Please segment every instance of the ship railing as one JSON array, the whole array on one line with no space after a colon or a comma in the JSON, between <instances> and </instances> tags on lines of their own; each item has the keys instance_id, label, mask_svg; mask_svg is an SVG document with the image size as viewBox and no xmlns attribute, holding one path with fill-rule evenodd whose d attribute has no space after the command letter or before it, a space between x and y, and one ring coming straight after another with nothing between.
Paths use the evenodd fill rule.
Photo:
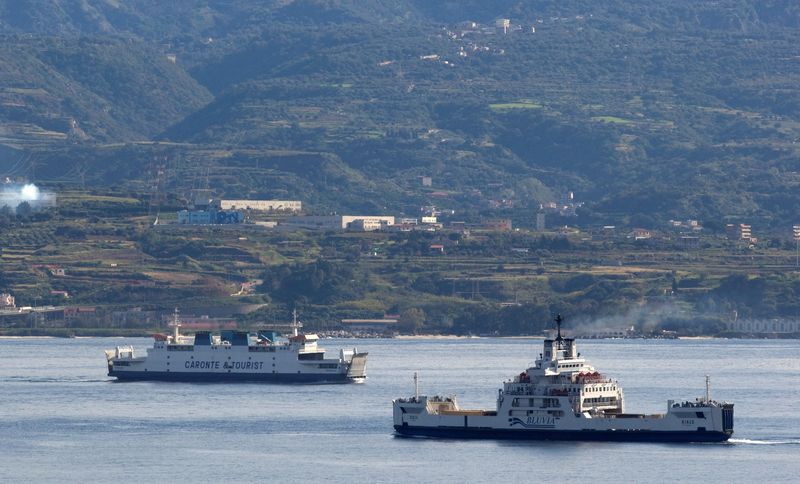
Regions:
<instances>
[{"instance_id":1,"label":"ship railing","mask_svg":"<svg viewBox=\"0 0 800 484\"><path fill-rule=\"evenodd\" d=\"M572 375L571 379L573 383L614 383L614 380L611 378L600 376L601 377L588 376Z\"/></svg>"},{"instance_id":2,"label":"ship railing","mask_svg":"<svg viewBox=\"0 0 800 484\"><path fill-rule=\"evenodd\" d=\"M699 399L696 401L691 401L677 402L672 404L671 408L684 408L707 407L721 407L725 405L731 405L726 402L720 402L713 400L709 400Z\"/></svg>"},{"instance_id":3,"label":"ship railing","mask_svg":"<svg viewBox=\"0 0 800 484\"><path fill-rule=\"evenodd\" d=\"M534 395L534 389L531 385L525 384L510 383L506 383L504 390L505 394L512 395Z\"/></svg>"},{"instance_id":4,"label":"ship railing","mask_svg":"<svg viewBox=\"0 0 800 484\"><path fill-rule=\"evenodd\" d=\"M656 420L663 419L667 416L664 414L641 414L619 413L613 411L613 409L600 409L592 415L595 418L624 419L643 419Z\"/></svg>"}]
</instances>

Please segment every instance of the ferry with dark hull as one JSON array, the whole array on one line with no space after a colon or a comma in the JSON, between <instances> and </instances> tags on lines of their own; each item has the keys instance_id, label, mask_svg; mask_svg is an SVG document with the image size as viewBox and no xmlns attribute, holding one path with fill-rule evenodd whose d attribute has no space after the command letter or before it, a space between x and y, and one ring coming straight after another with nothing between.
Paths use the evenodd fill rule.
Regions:
<instances>
[{"instance_id":1,"label":"ferry with dark hull","mask_svg":"<svg viewBox=\"0 0 800 484\"><path fill-rule=\"evenodd\" d=\"M499 391L495 410L470 410L460 408L454 396L420 396L415 373L415 396L393 400L394 428L399 435L447 438L494 438L498 439L663 442L724 442L733 435L733 404L711 400L709 380L706 376L706 397L679 403L668 401L666 414L645 414L625 413L623 392L618 383L599 372L577 352L575 340L561 337L561 316L555 318L558 326L557 338L544 340L544 350L534 365L505 383Z\"/></svg>"},{"instance_id":2,"label":"ferry with dark hull","mask_svg":"<svg viewBox=\"0 0 800 484\"><path fill-rule=\"evenodd\" d=\"M108 366L108 375L121 380L151 380L197 382L263 382L286 383L340 383L363 382L366 377L367 353L360 353L356 350L340 350L336 357L327 357L325 350L317 346L318 338L315 334L298 334L297 330L301 325L295 319L293 323L294 333L287 341L282 341L273 333L259 334L237 331L223 331L219 335L201 331L191 336L181 335L179 330L180 322L175 314L172 335L155 334L153 348L147 348L147 356L136 356L132 347L119 347L105 352Z\"/></svg>"}]
</instances>

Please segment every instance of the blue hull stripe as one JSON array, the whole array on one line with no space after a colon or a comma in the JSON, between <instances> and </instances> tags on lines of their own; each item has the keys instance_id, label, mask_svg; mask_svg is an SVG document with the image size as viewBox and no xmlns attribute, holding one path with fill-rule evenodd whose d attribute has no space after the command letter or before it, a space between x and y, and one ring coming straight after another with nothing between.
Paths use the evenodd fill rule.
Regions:
<instances>
[{"instance_id":1,"label":"blue hull stripe","mask_svg":"<svg viewBox=\"0 0 800 484\"><path fill-rule=\"evenodd\" d=\"M345 374L323 374L257 373L224 373L202 372L178 372L122 371L117 372L111 371L109 376L128 381L169 381L192 382L260 382L283 383L350 383L354 381Z\"/></svg>"},{"instance_id":2,"label":"blue hull stripe","mask_svg":"<svg viewBox=\"0 0 800 484\"><path fill-rule=\"evenodd\" d=\"M508 430L484 428L471 429L462 427L419 427L394 425L396 432L403 436L421 436L441 438L480 439L525 440L549 440L594 441L642 442L723 442L728 440L731 435L723 432L707 431L627 431L623 430L607 431L600 431L584 430L580 431L564 430Z\"/></svg>"}]
</instances>

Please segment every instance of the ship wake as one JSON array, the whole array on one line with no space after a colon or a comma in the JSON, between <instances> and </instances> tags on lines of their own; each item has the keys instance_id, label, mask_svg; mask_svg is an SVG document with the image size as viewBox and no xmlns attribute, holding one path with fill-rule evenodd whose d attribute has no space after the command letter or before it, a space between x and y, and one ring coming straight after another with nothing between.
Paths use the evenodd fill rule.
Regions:
<instances>
[{"instance_id":1,"label":"ship wake","mask_svg":"<svg viewBox=\"0 0 800 484\"><path fill-rule=\"evenodd\" d=\"M102 379L86 378L74 377L76 378L68 377L61 378L55 377L40 377L18 376L8 376L10 377L0 379L0 382L31 383L98 383L111 381L108 379Z\"/></svg>"},{"instance_id":2,"label":"ship wake","mask_svg":"<svg viewBox=\"0 0 800 484\"><path fill-rule=\"evenodd\" d=\"M731 438L728 442L732 444L743 445L800 445L800 439L783 439L773 440L751 439L737 439Z\"/></svg>"}]
</instances>

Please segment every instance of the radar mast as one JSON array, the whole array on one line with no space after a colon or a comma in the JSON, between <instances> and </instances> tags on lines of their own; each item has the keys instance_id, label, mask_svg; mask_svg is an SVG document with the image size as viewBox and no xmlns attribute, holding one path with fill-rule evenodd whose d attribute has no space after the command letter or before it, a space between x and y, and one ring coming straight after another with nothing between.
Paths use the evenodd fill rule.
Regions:
<instances>
[{"instance_id":1,"label":"radar mast","mask_svg":"<svg viewBox=\"0 0 800 484\"><path fill-rule=\"evenodd\" d=\"M168 326L173 328L173 333L172 337L173 339L173 343L178 343L180 336L179 329L181 325L178 308L176 307L173 313L173 318L168 325Z\"/></svg>"},{"instance_id":2,"label":"radar mast","mask_svg":"<svg viewBox=\"0 0 800 484\"><path fill-rule=\"evenodd\" d=\"M293 336L298 336L298 331L303 325L302 323L297 320L297 313L296 309L297 308L293 309L293 318L292 322L290 326L292 328L293 332Z\"/></svg>"}]
</instances>

